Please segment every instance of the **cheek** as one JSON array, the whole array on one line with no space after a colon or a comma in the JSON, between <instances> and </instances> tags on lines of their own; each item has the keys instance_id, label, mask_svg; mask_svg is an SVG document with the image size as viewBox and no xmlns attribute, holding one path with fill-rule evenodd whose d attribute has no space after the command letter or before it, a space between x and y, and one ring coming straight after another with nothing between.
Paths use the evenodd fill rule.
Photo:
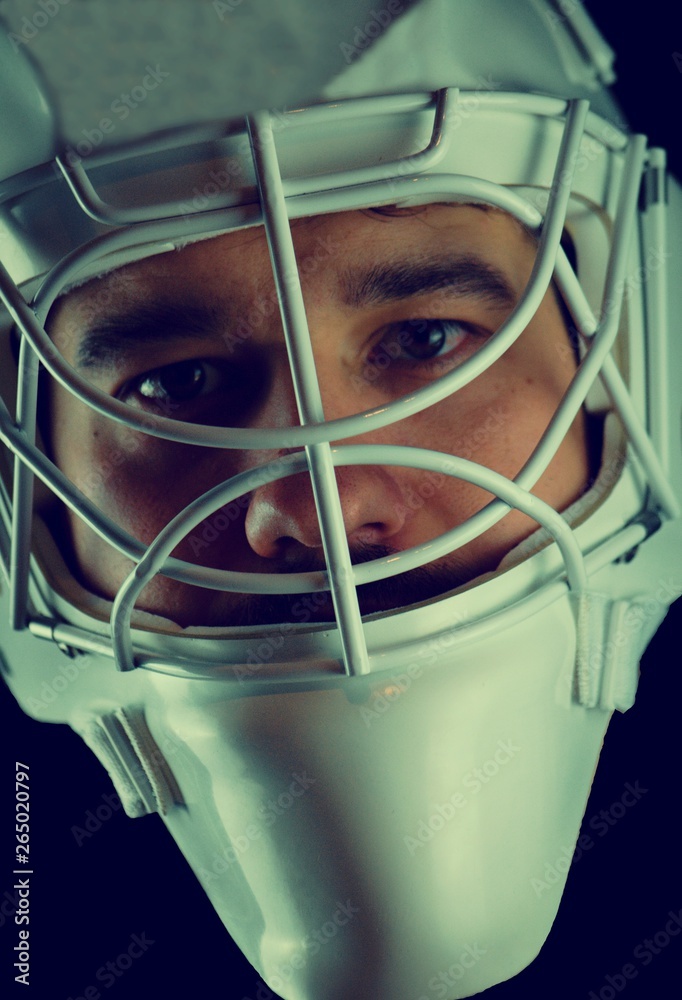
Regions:
<instances>
[{"instance_id":1,"label":"cheek","mask_svg":"<svg viewBox=\"0 0 682 1000\"><path fill-rule=\"evenodd\" d=\"M225 453L148 438L130 432L123 441L119 433L115 443L103 444L98 441L91 454L93 473L90 484L96 487L93 498L99 507L143 542L148 544L173 517L203 493L235 473L234 460Z\"/></svg>"},{"instance_id":2,"label":"cheek","mask_svg":"<svg viewBox=\"0 0 682 1000\"><path fill-rule=\"evenodd\" d=\"M388 433L395 443L430 449L481 464L506 475L515 475L537 442L552 412L540 399L521 395L521 386L513 379L492 379L484 375L481 379L465 387L453 396L408 420L389 429Z\"/></svg>"},{"instance_id":3,"label":"cheek","mask_svg":"<svg viewBox=\"0 0 682 1000\"><path fill-rule=\"evenodd\" d=\"M95 419L86 423L78 437L57 451L57 460L62 468L80 490L104 513L121 526L141 537L141 528L148 530L157 519L156 512L159 501L159 477L155 475L153 467L144 461L144 448L140 446L137 435L115 432Z\"/></svg>"},{"instance_id":4,"label":"cheek","mask_svg":"<svg viewBox=\"0 0 682 1000\"><path fill-rule=\"evenodd\" d=\"M212 458L206 449L199 449L151 438L119 425L83 406L65 394L55 391L51 406L51 449L55 462L80 491L119 526L143 542L149 543L170 518L218 479L211 471ZM71 529L77 554L87 552L90 560L97 552L111 552L110 547L90 530L76 514L69 514Z\"/></svg>"},{"instance_id":5,"label":"cheek","mask_svg":"<svg viewBox=\"0 0 682 1000\"><path fill-rule=\"evenodd\" d=\"M519 473L533 452L553 415L569 377L541 379L519 374L517 365L511 362L483 375L452 397L386 432L392 442L431 449L478 463L512 479ZM407 506L413 513L413 532L418 524L420 534L440 533L467 518L491 499L490 493L462 479L418 470L401 470L396 473ZM581 494L589 476L583 418L579 416L547 470L532 491L558 509L564 508ZM520 514L511 514L503 528L492 529L491 538L504 535L507 543L515 541L514 535L526 533L533 525Z\"/></svg>"},{"instance_id":6,"label":"cheek","mask_svg":"<svg viewBox=\"0 0 682 1000\"><path fill-rule=\"evenodd\" d=\"M63 470L80 490L112 521L143 544L150 544L160 531L180 510L219 480L214 455L206 450L162 442L119 428L112 435L111 427L97 426L94 420L86 435L82 425L79 437L58 449ZM76 514L69 514L70 542L63 542L71 551L82 582L93 591L111 599L132 569L132 563L94 532ZM213 595L157 575L144 591L140 602L150 610L159 610L180 622L200 619ZM220 544L196 552L196 538L202 539L205 533L203 524L185 538L173 553L179 557L209 565L225 563L225 546L237 550L236 529L221 534Z\"/></svg>"}]
</instances>

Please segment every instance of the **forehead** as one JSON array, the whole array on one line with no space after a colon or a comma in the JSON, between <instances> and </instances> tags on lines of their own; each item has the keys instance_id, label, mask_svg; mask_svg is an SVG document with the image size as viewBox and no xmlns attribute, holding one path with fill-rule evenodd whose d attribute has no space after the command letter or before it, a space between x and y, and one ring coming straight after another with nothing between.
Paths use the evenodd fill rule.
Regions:
<instances>
[{"instance_id":1,"label":"forehead","mask_svg":"<svg viewBox=\"0 0 682 1000\"><path fill-rule=\"evenodd\" d=\"M370 270L377 262L434 261L442 256L473 255L504 272L521 291L537 243L525 227L502 211L481 205L438 205L346 212L294 220L291 229L301 280L307 294L334 295L358 272ZM65 295L58 305L58 312L66 311L72 319L86 313L89 319L104 315L113 307L156 298L199 298L257 294L273 282L266 237L261 226L203 240L124 266Z\"/></svg>"}]
</instances>

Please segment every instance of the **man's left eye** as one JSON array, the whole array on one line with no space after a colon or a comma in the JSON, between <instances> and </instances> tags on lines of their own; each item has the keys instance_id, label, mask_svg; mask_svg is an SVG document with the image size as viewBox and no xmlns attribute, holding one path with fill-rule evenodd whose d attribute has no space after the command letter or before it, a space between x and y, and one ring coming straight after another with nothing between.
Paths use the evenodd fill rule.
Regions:
<instances>
[{"instance_id":1,"label":"man's left eye","mask_svg":"<svg viewBox=\"0 0 682 1000\"><path fill-rule=\"evenodd\" d=\"M394 360L426 362L441 358L461 347L471 334L469 327L454 320L440 319L419 319L389 325L378 344L373 348L368 360L369 365L387 355Z\"/></svg>"}]
</instances>

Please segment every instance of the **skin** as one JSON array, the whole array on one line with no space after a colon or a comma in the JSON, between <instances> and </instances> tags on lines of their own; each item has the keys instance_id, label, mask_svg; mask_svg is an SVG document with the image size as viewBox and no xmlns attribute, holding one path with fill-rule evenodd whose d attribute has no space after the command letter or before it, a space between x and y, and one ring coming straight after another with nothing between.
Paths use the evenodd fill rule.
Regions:
<instances>
[{"instance_id":1,"label":"skin","mask_svg":"<svg viewBox=\"0 0 682 1000\"><path fill-rule=\"evenodd\" d=\"M277 427L299 423L264 236L260 230L248 230L201 242L133 264L63 297L52 312L49 327L56 346L93 384L131 405L201 423ZM478 206L438 206L398 214L348 213L299 221L292 227L325 414L328 420L375 407L430 383L484 346L509 313L513 303L472 283L392 294L387 300L361 301L363 284L379 263L420 265L450 256L479 262L502 277L515 301L523 293L536 252L533 240L510 216ZM364 436L364 443L414 445L474 459L512 478L521 470L551 418L575 370L575 360L555 293L550 289L524 333L497 362L453 396L408 419ZM173 443L133 431L95 413L59 387L51 388L51 449L58 466L106 513L146 544L190 500L232 475L277 457L278 451L223 451ZM347 535L354 561L400 551L437 536L483 507L491 495L469 483L419 470L387 467L338 468L337 479ZM314 501L307 477L300 475L258 487L245 500L239 516L209 544L197 549L198 529L177 548L176 555L213 566L254 572L304 570L324 566ZM426 570L402 575L393 585L362 587L361 606L366 613L423 599L495 569L502 557L537 526L514 510L488 532ZM158 577L143 591L141 606L186 625L227 625L292 619L292 597L271 601L201 590ZM64 514L65 548L84 585L110 598L132 567L72 514ZM533 492L561 511L584 491L590 472L587 433L582 415L573 425ZM107 347L106 331L82 351L88 329L143 308L157 333ZM186 305L211 310L210 320L176 318ZM319 601L312 617L329 621L330 603Z\"/></svg>"}]
</instances>

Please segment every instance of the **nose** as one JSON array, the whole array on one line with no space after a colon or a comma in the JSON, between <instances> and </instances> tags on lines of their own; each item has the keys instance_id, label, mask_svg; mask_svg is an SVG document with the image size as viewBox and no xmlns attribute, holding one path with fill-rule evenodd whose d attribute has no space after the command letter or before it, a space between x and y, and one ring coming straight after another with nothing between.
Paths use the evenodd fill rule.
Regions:
<instances>
[{"instance_id":1,"label":"nose","mask_svg":"<svg viewBox=\"0 0 682 1000\"><path fill-rule=\"evenodd\" d=\"M260 487L253 493L247 513L245 529L248 541L254 552L263 558L296 561L303 553L321 552L322 538L311 482L308 474L297 474ZM406 509L395 481L385 469L374 467L337 468L336 477L343 519L343 527L350 546L386 544L404 525Z\"/></svg>"},{"instance_id":2,"label":"nose","mask_svg":"<svg viewBox=\"0 0 682 1000\"><path fill-rule=\"evenodd\" d=\"M306 556L322 553L322 537L311 480L307 473L300 473L260 486L252 493L245 522L246 537L251 548L259 557L295 563ZM373 466L352 466L336 468L336 481L340 499L344 530L350 546L385 545L403 529L408 511L397 479L389 468ZM258 425L265 426L297 425L299 421L291 379L282 373L280 377L273 381L270 394L258 417ZM320 382L325 418L331 420L362 410L363 406L353 405L355 393L344 383L344 373L327 368ZM353 443L376 443L371 434L353 439ZM287 452L268 453L267 459L274 459ZM264 461L261 451L259 462Z\"/></svg>"}]
</instances>

